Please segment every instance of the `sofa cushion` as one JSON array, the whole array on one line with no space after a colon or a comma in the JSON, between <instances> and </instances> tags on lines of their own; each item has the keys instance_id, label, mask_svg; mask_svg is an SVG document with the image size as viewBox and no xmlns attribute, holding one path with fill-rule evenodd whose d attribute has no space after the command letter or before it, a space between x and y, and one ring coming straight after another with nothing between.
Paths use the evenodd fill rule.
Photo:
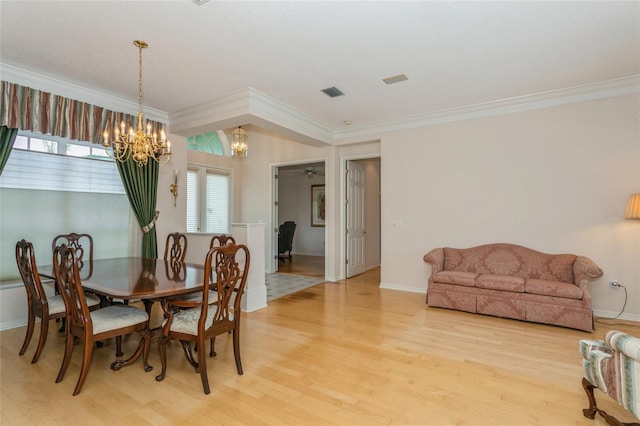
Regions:
<instances>
[{"instance_id":1,"label":"sofa cushion","mask_svg":"<svg viewBox=\"0 0 640 426\"><path fill-rule=\"evenodd\" d=\"M576 285L563 282L532 279L528 279L525 284L525 292L533 294L575 299L582 299L583 295L582 289Z\"/></svg>"},{"instance_id":2,"label":"sofa cushion","mask_svg":"<svg viewBox=\"0 0 640 426\"><path fill-rule=\"evenodd\" d=\"M525 286L525 280L521 277L505 275L485 274L481 274L476 279L476 287L496 290L521 293L524 292Z\"/></svg>"},{"instance_id":3,"label":"sofa cushion","mask_svg":"<svg viewBox=\"0 0 640 426\"><path fill-rule=\"evenodd\" d=\"M475 280L478 274L477 273L454 271L442 271L434 274L433 278L435 282L460 285L473 287L475 284Z\"/></svg>"}]
</instances>

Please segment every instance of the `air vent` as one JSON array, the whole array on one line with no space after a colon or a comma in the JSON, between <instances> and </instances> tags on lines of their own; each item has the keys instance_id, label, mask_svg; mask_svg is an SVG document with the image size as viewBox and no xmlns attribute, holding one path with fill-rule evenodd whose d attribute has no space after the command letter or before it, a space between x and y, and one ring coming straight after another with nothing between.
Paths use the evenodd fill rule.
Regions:
<instances>
[{"instance_id":1,"label":"air vent","mask_svg":"<svg viewBox=\"0 0 640 426\"><path fill-rule=\"evenodd\" d=\"M192 0L196 5L200 6L208 2L210 0Z\"/></svg>"},{"instance_id":2,"label":"air vent","mask_svg":"<svg viewBox=\"0 0 640 426\"><path fill-rule=\"evenodd\" d=\"M335 97L344 95L344 93L337 88L335 87L329 87L331 88L322 89L322 93L323 92L330 97Z\"/></svg>"},{"instance_id":3,"label":"air vent","mask_svg":"<svg viewBox=\"0 0 640 426\"><path fill-rule=\"evenodd\" d=\"M388 85L389 85L397 83L408 80L408 77L404 74L401 74L397 75L385 78L382 80Z\"/></svg>"}]
</instances>

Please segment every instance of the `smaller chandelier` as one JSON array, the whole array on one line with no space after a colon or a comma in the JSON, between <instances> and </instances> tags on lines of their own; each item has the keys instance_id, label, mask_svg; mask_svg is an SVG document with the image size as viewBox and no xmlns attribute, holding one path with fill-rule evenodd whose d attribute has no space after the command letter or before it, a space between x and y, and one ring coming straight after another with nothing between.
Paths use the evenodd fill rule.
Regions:
<instances>
[{"instance_id":1,"label":"smaller chandelier","mask_svg":"<svg viewBox=\"0 0 640 426\"><path fill-rule=\"evenodd\" d=\"M246 133L240 126L232 132L231 155L232 158L238 158L242 159L248 157L248 137Z\"/></svg>"},{"instance_id":2,"label":"smaller chandelier","mask_svg":"<svg viewBox=\"0 0 640 426\"><path fill-rule=\"evenodd\" d=\"M151 123L147 120L146 131L143 125L144 115L142 111L142 49L147 48L149 44L140 40L134 40L133 44L139 48L139 81L138 104L137 123L135 131L132 124L126 132L126 126L124 121L121 122L119 128L116 125L113 142L109 138L109 133L106 129L103 134L103 146L106 148L113 148L105 150L110 157L119 162L126 162L131 158L141 167L147 164L148 160L151 159L159 163L164 163L169 160L171 153L171 143L166 137L164 130L162 128L159 135L155 132L151 132Z\"/></svg>"}]
</instances>

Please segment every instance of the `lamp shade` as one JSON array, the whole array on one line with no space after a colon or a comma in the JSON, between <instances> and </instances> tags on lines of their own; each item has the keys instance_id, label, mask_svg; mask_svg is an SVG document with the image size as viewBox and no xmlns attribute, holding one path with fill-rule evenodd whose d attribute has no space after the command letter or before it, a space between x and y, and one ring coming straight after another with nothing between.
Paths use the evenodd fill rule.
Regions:
<instances>
[{"instance_id":1,"label":"lamp shade","mask_svg":"<svg viewBox=\"0 0 640 426\"><path fill-rule=\"evenodd\" d=\"M625 219L640 219L640 192L635 194L631 194L628 201L625 211L624 216Z\"/></svg>"}]
</instances>

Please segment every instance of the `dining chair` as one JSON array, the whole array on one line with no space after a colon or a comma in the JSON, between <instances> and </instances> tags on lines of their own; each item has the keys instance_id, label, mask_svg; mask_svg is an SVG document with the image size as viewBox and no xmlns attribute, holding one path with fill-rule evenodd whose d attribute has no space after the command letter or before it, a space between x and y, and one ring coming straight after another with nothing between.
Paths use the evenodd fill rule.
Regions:
<instances>
[{"instance_id":1,"label":"dining chair","mask_svg":"<svg viewBox=\"0 0 640 426\"><path fill-rule=\"evenodd\" d=\"M164 260L175 262L184 262L185 257L187 252L187 239L186 235L178 232L170 233L167 237L164 254Z\"/></svg>"},{"instance_id":2,"label":"dining chair","mask_svg":"<svg viewBox=\"0 0 640 426\"><path fill-rule=\"evenodd\" d=\"M225 245L229 243L235 244L236 242L233 236L226 234L217 234L219 235L214 235L211 239L210 244L210 248L221 246Z\"/></svg>"},{"instance_id":3,"label":"dining chair","mask_svg":"<svg viewBox=\"0 0 640 426\"><path fill-rule=\"evenodd\" d=\"M60 234L53 238L52 243L52 253L56 247L62 244L66 244L66 246L74 249L78 264L79 269L82 273L81 278L85 280L90 278L93 272L93 257L94 245L92 235L85 233L77 233L73 232L68 234Z\"/></svg>"},{"instance_id":4,"label":"dining chair","mask_svg":"<svg viewBox=\"0 0 640 426\"><path fill-rule=\"evenodd\" d=\"M139 332L144 339L142 353L145 370L150 371L147 361L150 339L148 331L148 323L149 317L146 312L129 305L112 305L90 312L82 285L78 264L74 249L63 244L55 248L53 257L54 275L64 301L67 318L65 350L63 361L55 383L62 381L70 363L75 338L83 340L83 357L80 375L73 393L74 397L79 393L85 381L90 366L95 342L114 337L126 335L133 332Z\"/></svg>"},{"instance_id":5,"label":"dining chair","mask_svg":"<svg viewBox=\"0 0 640 426\"><path fill-rule=\"evenodd\" d=\"M36 318L40 318L40 334L37 348L31 362L33 365L38 361L47 340L49 323L52 319L63 319L66 315L64 300L60 294L47 296L39 274L36 262L34 249L31 242L22 239L16 243L15 253L17 266L26 289L28 308L27 329L25 338L19 354L24 355L32 337L35 326ZM87 295L87 305L90 310L97 309L101 301L93 295Z\"/></svg>"},{"instance_id":6,"label":"dining chair","mask_svg":"<svg viewBox=\"0 0 640 426\"><path fill-rule=\"evenodd\" d=\"M191 343L195 342L200 348L204 348L205 340L211 340L214 344L215 336L232 331L234 356L238 374L243 375L240 352L240 335L241 301L246 283L250 264L250 254L246 245L227 244L209 250L205 259L204 284L200 302L192 302L181 300L170 300L162 302L168 317L163 321L161 335L159 341L159 348L162 370L156 378L157 382L164 380L167 368L166 346L171 339L180 341L188 362L199 372L205 394L210 394L210 389L207 374L206 351L199 351L196 360L191 349ZM210 289L215 289L215 300L210 300ZM216 356L212 346L211 356Z\"/></svg>"},{"instance_id":7,"label":"dining chair","mask_svg":"<svg viewBox=\"0 0 640 426\"><path fill-rule=\"evenodd\" d=\"M226 234L217 234L212 237L210 241L210 249L215 247L219 247L228 244L236 244L235 238L230 235ZM196 301L200 301L202 296L198 293L194 293L182 297L181 300ZM210 294L211 301L214 296L215 298L215 290L211 289Z\"/></svg>"}]
</instances>

